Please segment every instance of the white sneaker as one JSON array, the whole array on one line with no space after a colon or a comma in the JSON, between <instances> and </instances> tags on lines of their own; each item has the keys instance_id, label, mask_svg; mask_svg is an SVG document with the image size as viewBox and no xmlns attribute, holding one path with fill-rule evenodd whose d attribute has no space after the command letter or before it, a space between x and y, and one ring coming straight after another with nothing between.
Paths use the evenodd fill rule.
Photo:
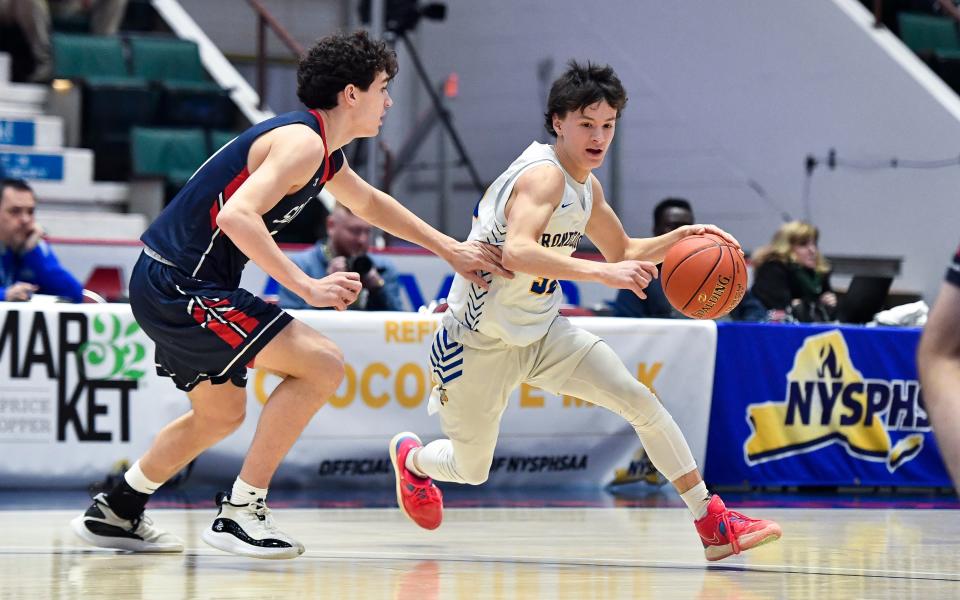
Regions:
<instances>
[{"instance_id":1,"label":"white sneaker","mask_svg":"<svg viewBox=\"0 0 960 600\"><path fill-rule=\"evenodd\" d=\"M184 548L182 540L173 535L154 526L152 521L142 513L136 519L128 520L118 516L110 507L103 492L93 497L93 504L85 513L71 521L71 527L80 538L94 546L138 552L182 552Z\"/></svg>"},{"instance_id":2,"label":"white sneaker","mask_svg":"<svg viewBox=\"0 0 960 600\"><path fill-rule=\"evenodd\" d=\"M262 499L242 505L231 504L229 494L221 492L216 501L220 508L219 512L212 525L204 530L201 536L204 542L213 547L230 553L254 558L269 559L291 559L300 555L306 550L302 544L278 529L274 521L270 510Z\"/></svg>"}]
</instances>

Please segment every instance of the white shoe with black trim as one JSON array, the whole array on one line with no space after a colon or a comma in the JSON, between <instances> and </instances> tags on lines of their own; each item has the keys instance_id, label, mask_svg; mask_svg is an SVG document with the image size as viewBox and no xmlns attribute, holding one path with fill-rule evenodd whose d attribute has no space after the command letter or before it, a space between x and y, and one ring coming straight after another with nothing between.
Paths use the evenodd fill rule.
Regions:
<instances>
[{"instance_id":1,"label":"white shoe with black trim","mask_svg":"<svg viewBox=\"0 0 960 600\"><path fill-rule=\"evenodd\" d=\"M152 521L142 513L131 521L116 515L109 505L105 493L99 493L93 499L93 503L84 514L70 521L73 531L83 540L95 546L137 552L182 552L184 548L183 542L177 537L154 526Z\"/></svg>"},{"instance_id":2,"label":"white shoe with black trim","mask_svg":"<svg viewBox=\"0 0 960 600\"><path fill-rule=\"evenodd\" d=\"M278 529L274 521L270 510L262 499L240 505L231 504L229 494L221 492L217 497L216 501L220 508L219 512L212 525L204 530L201 537L208 545L226 552L248 557L266 559L292 559L304 553L305 549L302 544Z\"/></svg>"}]
</instances>

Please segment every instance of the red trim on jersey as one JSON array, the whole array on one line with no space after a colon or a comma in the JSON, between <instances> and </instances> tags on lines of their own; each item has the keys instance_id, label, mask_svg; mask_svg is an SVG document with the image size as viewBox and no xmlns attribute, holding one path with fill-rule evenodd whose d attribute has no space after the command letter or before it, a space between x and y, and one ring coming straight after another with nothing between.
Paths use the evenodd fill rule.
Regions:
<instances>
[{"instance_id":1,"label":"red trim on jersey","mask_svg":"<svg viewBox=\"0 0 960 600\"><path fill-rule=\"evenodd\" d=\"M321 115L317 110L310 110L309 112L317 119L320 131L320 136L324 145L324 171L321 179L321 183L325 183L328 181L328 177L333 177L330 173L330 160L327 145L327 141L325 133L325 129Z\"/></svg>"},{"instance_id":2,"label":"red trim on jersey","mask_svg":"<svg viewBox=\"0 0 960 600\"><path fill-rule=\"evenodd\" d=\"M250 175L248 169L245 165L243 170L225 187L222 194L223 204L233 195L240 186ZM211 222L211 230L217 230L216 219L222 207L219 197L214 200L210 210Z\"/></svg>"}]
</instances>

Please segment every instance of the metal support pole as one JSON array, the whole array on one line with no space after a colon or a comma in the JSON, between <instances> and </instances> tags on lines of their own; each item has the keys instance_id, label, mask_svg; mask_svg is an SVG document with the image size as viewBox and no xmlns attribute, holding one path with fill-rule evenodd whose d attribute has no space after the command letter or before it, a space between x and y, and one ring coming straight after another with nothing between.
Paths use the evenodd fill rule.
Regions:
<instances>
[{"instance_id":1,"label":"metal support pole","mask_svg":"<svg viewBox=\"0 0 960 600\"><path fill-rule=\"evenodd\" d=\"M399 37L404 43L416 70L448 134L462 162L467 169L473 184L477 191L482 194L484 190L484 186L475 167L469 158L464 145L457 132L453 126L449 115L443 107L438 94L435 90L415 48L405 33L400 33Z\"/></svg>"}]
</instances>

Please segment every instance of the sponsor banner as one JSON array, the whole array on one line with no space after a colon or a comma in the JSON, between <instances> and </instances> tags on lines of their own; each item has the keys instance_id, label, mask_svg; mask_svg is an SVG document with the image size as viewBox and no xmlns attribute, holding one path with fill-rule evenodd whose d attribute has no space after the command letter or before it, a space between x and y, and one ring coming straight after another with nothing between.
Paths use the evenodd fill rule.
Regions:
<instances>
[{"instance_id":1,"label":"sponsor banner","mask_svg":"<svg viewBox=\"0 0 960 600\"><path fill-rule=\"evenodd\" d=\"M370 252L385 257L394 262L398 270L402 301L406 310L414 311L434 300L445 299L452 283L454 273L449 265L434 255L415 250L391 249L389 252ZM143 246L136 242L105 242L87 243L64 240L56 240L51 243L62 265L84 283L96 269L115 271L124 288ZM607 300L613 300L616 291L596 283L560 281L565 303L586 307L603 306ZM267 281L267 275L254 263L250 262L244 270L240 286L260 296L263 292ZM305 246L290 246L283 249L288 253L300 251Z\"/></svg>"},{"instance_id":2,"label":"sponsor banner","mask_svg":"<svg viewBox=\"0 0 960 600\"><path fill-rule=\"evenodd\" d=\"M726 323L720 324L706 475L711 484L792 485L949 486L950 482L935 444L923 401L914 358L921 330L913 329L771 325Z\"/></svg>"},{"instance_id":3,"label":"sponsor banner","mask_svg":"<svg viewBox=\"0 0 960 600\"><path fill-rule=\"evenodd\" d=\"M155 375L152 345L133 319L126 305L65 305L29 306L0 303L0 451L14 459L0 463L0 487L82 485L101 479L120 462L132 462L145 451L159 428L189 409L188 398L168 380ZM274 484L321 485L328 483L381 486L393 480L386 444L397 431L414 430L426 441L442 436L438 417L427 416L426 405L431 387L427 358L438 316L399 313L337 313L330 311L293 311L296 316L328 336L344 350L347 377L327 405L312 420L281 466ZM579 399L556 396L525 386L513 393L504 417L490 480L490 485L603 485L614 479L627 480L640 443L634 431L621 417ZM716 334L714 323L582 318L572 321L604 337L634 374L658 393L687 436L696 458L702 462L705 448ZM248 386L247 418L239 430L201 456L191 468L191 479L226 484L239 469L263 407L281 379L260 370L250 370Z\"/></svg>"}]
</instances>

